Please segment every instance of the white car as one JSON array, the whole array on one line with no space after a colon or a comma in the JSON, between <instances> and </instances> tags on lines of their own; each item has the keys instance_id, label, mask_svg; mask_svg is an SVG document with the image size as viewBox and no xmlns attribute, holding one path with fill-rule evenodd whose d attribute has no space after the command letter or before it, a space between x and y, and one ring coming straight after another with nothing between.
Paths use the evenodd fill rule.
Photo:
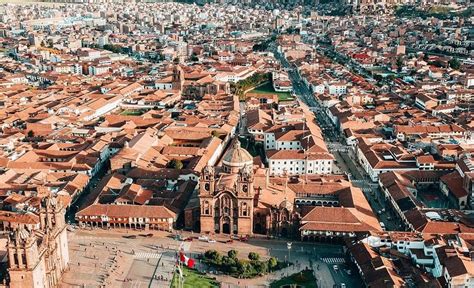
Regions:
<instances>
[{"instance_id":1,"label":"white car","mask_svg":"<svg viewBox=\"0 0 474 288\"><path fill-rule=\"evenodd\" d=\"M212 239L208 239L208 241L206 242L211 243L216 243L216 240Z\"/></svg>"},{"instance_id":2,"label":"white car","mask_svg":"<svg viewBox=\"0 0 474 288\"><path fill-rule=\"evenodd\" d=\"M208 241L209 239L209 237L205 236L199 236L198 239L200 241Z\"/></svg>"}]
</instances>

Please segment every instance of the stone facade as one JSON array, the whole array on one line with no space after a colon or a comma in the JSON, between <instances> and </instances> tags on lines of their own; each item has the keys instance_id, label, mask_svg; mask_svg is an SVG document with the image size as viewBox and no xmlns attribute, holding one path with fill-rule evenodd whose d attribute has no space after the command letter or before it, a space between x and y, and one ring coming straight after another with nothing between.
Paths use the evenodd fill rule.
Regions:
<instances>
[{"instance_id":1,"label":"stone facade","mask_svg":"<svg viewBox=\"0 0 474 288\"><path fill-rule=\"evenodd\" d=\"M197 231L199 226L202 234L212 234L216 233L231 234L242 236L251 235L255 233L267 235L279 235L283 236L296 235L298 226L299 214L294 211L294 205L284 197L279 205L272 205L261 201L262 188L256 184L253 168L253 158L245 149L241 148L239 141L235 141L222 158L222 166L216 167L207 166L202 172L199 185L199 206L188 209L185 213L185 221L188 228Z\"/></svg>"},{"instance_id":2,"label":"stone facade","mask_svg":"<svg viewBox=\"0 0 474 288\"><path fill-rule=\"evenodd\" d=\"M254 197L252 168L248 166L241 169L237 174L227 173L223 173L216 175L213 167L208 167L202 172L201 183L199 192L200 204L200 216L201 232L208 233L218 233L244 235L251 235L253 232L253 208Z\"/></svg>"},{"instance_id":3,"label":"stone facade","mask_svg":"<svg viewBox=\"0 0 474 288\"><path fill-rule=\"evenodd\" d=\"M46 198L42 200L41 207L39 214L39 223L33 226L25 223L16 223L10 226L11 230L8 237L7 251L8 255L8 286L12 288L49 288L58 286L63 272L68 268L69 258L67 235L65 219L65 206L55 198Z\"/></svg>"}]
</instances>

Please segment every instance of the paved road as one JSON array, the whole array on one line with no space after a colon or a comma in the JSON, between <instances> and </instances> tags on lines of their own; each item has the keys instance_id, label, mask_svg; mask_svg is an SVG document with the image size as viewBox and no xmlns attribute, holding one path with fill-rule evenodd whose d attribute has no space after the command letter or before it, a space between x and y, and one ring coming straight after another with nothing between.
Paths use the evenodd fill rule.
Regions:
<instances>
[{"instance_id":1,"label":"paved road","mask_svg":"<svg viewBox=\"0 0 474 288\"><path fill-rule=\"evenodd\" d=\"M333 273L333 266L336 265L342 270L348 270L350 266L347 266L344 251L342 245L336 245L320 243L293 242L291 251L288 251L286 241L278 240L256 239L250 239L249 244L267 249L268 254L281 260L289 259L296 265L287 270L279 271L280 275L276 275L276 279L281 278L281 274L285 275L295 273L308 267L313 269L316 278L318 282L319 287L324 287L332 288L334 284L344 283L349 287L360 287L361 279L352 266L352 272L350 276L345 272Z\"/></svg>"},{"instance_id":2,"label":"paved road","mask_svg":"<svg viewBox=\"0 0 474 288\"><path fill-rule=\"evenodd\" d=\"M276 43L269 44L269 50L272 51L285 68L289 69L289 75L293 85L293 90L297 97L315 111L316 119L322 130L327 146L336 158L338 170L350 174L353 185L362 189L373 210L377 215L380 221L386 225L387 230L399 230L402 222L394 216L397 215L388 209L389 205L384 202L384 197L377 184L371 181L366 172L361 169L359 164L351 152L352 148L347 145L343 136L328 116L327 109L322 106L310 90L304 83L296 68L285 59L284 56L276 51ZM369 81L373 81L370 75L365 70L355 66L354 61L340 61L341 64L345 64L348 69L358 74ZM327 48L323 51L318 49L319 52L329 53L328 57L342 60L341 55L334 51L330 52Z\"/></svg>"}]
</instances>

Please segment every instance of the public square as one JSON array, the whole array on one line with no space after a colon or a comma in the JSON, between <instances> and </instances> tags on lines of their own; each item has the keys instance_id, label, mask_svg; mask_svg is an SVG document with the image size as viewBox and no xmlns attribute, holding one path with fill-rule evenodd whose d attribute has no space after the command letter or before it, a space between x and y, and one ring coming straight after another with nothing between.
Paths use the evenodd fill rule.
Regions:
<instances>
[{"instance_id":1,"label":"public square","mask_svg":"<svg viewBox=\"0 0 474 288\"><path fill-rule=\"evenodd\" d=\"M217 243L210 243L197 240L190 242L175 241L171 233L159 231L154 231L152 237L147 237L143 231L109 230L96 229L92 230L77 230L69 233L70 257L70 269L63 275L61 287L169 287L172 279L176 260L176 254L181 244L187 256L197 259L197 255L211 249L224 253L232 249L237 250L240 258L246 258L249 252L258 252L262 258L276 257L281 261L289 260L295 265L261 277L250 279L239 279L219 274L197 260L196 269L207 273L221 283L222 287L268 287L270 283L283 277L308 268L314 269L318 287L332 287L336 284L344 283L350 287L358 287L359 280L354 270L348 275L342 246L326 244L313 243L293 242L291 250L287 250L287 241L253 238L246 242L235 241L231 243L224 243L227 238L215 238ZM183 232L182 237L197 237L197 234ZM334 270L334 265L338 265L342 269Z\"/></svg>"}]
</instances>

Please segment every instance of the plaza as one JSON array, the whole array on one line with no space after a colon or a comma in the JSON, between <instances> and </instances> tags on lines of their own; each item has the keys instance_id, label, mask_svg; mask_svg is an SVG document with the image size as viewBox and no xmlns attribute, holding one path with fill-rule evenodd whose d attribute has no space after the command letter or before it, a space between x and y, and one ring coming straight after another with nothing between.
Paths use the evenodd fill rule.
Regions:
<instances>
[{"instance_id":1,"label":"plaza","mask_svg":"<svg viewBox=\"0 0 474 288\"><path fill-rule=\"evenodd\" d=\"M253 238L246 242L235 241L231 243L225 243L228 238L216 237L216 243L203 242L195 239L191 242L183 242L175 240L172 233L164 232L154 232L152 237L148 237L141 231L111 230L94 229L92 230L77 230L69 232L70 246L70 269L63 275L61 287L170 287L175 267L177 251L181 245L187 256L197 259L195 268L206 273L220 283L222 287L267 287L275 281L308 268L314 270L318 287L333 287L334 284L349 283L357 287L358 276L347 274L345 267L345 258L342 246L326 244L293 242L290 252L287 248L287 241L283 240ZM251 279L240 279L220 274L206 266L198 260L198 255L210 249L214 249L224 254L231 249L238 250L238 258L247 258L248 252L257 252L262 258L266 259L272 256L277 258L281 261L289 260L293 265L278 271L259 277ZM182 232L180 237L198 237L199 235L186 232ZM332 265L338 265L342 268L335 272Z\"/></svg>"}]
</instances>

